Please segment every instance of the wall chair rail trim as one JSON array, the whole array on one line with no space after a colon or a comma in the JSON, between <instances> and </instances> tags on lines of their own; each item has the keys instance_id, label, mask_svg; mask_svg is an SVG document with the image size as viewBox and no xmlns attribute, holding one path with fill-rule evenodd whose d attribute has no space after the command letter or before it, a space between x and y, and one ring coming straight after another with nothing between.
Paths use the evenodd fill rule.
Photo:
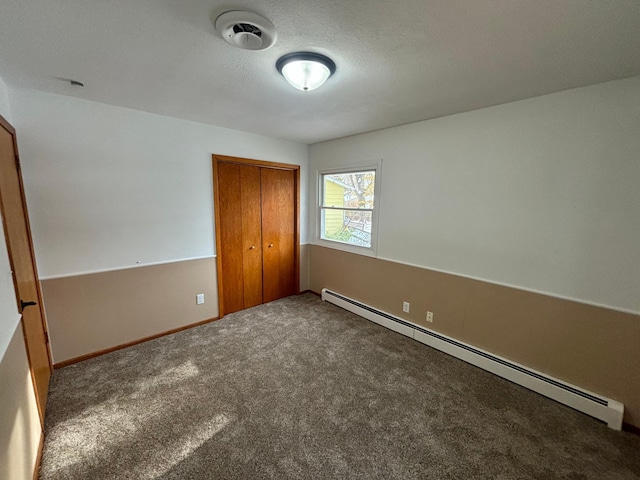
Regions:
<instances>
[{"instance_id":1,"label":"wall chair rail trim","mask_svg":"<svg viewBox=\"0 0 640 480\"><path fill-rule=\"evenodd\" d=\"M208 259L218 257L214 254L210 255L182 258L170 260L157 261L145 263L143 262L125 266L116 266L118 267L99 269L75 272L64 274L48 275L42 276L38 279L42 281L51 280L103 273L127 270L138 268L186 262L191 261Z\"/></svg>"}]
</instances>

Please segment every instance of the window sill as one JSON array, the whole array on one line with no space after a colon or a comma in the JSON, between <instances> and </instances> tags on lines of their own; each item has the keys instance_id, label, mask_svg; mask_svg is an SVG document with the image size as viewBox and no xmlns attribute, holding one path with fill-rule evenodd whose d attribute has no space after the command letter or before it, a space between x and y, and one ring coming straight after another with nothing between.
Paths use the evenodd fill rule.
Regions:
<instances>
[{"instance_id":1,"label":"window sill","mask_svg":"<svg viewBox=\"0 0 640 480\"><path fill-rule=\"evenodd\" d=\"M377 256L375 247L371 247L367 248L349 244L316 238L311 243L318 246L339 250L355 254L376 258Z\"/></svg>"}]
</instances>

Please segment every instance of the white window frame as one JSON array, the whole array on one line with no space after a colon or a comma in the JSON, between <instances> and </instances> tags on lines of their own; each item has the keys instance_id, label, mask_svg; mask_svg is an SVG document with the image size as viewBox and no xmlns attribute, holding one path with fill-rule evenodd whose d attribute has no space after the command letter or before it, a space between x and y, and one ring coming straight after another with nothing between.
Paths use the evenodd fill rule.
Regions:
<instances>
[{"instance_id":1,"label":"white window frame","mask_svg":"<svg viewBox=\"0 0 640 480\"><path fill-rule=\"evenodd\" d=\"M316 214L314 244L321 246L349 252L373 257L377 257L378 233L378 223L381 197L382 165L382 159L370 163L336 167L317 170L317 183ZM321 238L323 201L324 193L323 176L329 174L341 174L359 172L365 171L375 171L374 198L374 203L372 211L371 242L371 247L359 246Z\"/></svg>"}]
</instances>

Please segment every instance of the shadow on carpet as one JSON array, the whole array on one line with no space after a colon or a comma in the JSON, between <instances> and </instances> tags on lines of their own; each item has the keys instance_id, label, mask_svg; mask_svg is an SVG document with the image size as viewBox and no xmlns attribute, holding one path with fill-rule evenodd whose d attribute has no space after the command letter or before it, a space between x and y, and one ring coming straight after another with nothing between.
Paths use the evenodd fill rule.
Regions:
<instances>
[{"instance_id":1,"label":"shadow on carpet","mask_svg":"<svg viewBox=\"0 0 640 480\"><path fill-rule=\"evenodd\" d=\"M323 479L640 479L640 436L612 431L598 421L516 385L306 294L284 299L226 316L221 320L115 352L55 371L51 381L40 479Z\"/></svg>"}]
</instances>

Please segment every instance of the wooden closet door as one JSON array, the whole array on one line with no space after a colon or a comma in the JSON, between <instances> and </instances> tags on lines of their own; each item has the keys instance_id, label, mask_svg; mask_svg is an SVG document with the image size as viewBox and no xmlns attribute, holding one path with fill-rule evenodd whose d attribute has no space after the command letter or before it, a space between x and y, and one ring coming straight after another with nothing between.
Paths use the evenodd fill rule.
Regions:
<instances>
[{"instance_id":1,"label":"wooden closet door","mask_svg":"<svg viewBox=\"0 0 640 480\"><path fill-rule=\"evenodd\" d=\"M293 171L280 169L262 168L261 173L262 205L263 261L263 302L267 302L290 295L295 294L295 204L295 177Z\"/></svg>"},{"instance_id":2,"label":"wooden closet door","mask_svg":"<svg viewBox=\"0 0 640 480\"><path fill-rule=\"evenodd\" d=\"M262 303L262 268L260 168L228 163L218 163L218 178L220 210L221 260L222 273L224 280L224 292L223 301L225 313L230 313L254 306Z\"/></svg>"},{"instance_id":3,"label":"wooden closet door","mask_svg":"<svg viewBox=\"0 0 640 480\"><path fill-rule=\"evenodd\" d=\"M213 154L214 205L216 224L216 249L218 253L218 285L220 316L283 297L298 293L299 279L299 166L294 165L218 155Z\"/></svg>"},{"instance_id":4,"label":"wooden closet door","mask_svg":"<svg viewBox=\"0 0 640 480\"><path fill-rule=\"evenodd\" d=\"M241 240L242 234L242 212L240 166L234 164L218 163L218 182L219 188L218 197L219 201L220 223L217 227L219 229L220 241L221 274L224 281L223 302L225 313L230 313L244 309L244 290L242 244Z\"/></svg>"},{"instance_id":5,"label":"wooden closet door","mask_svg":"<svg viewBox=\"0 0 640 480\"><path fill-rule=\"evenodd\" d=\"M262 253L261 210L261 181L260 168L252 166L240 166L242 215L242 236L244 291L244 309L263 303Z\"/></svg>"}]
</instances>

